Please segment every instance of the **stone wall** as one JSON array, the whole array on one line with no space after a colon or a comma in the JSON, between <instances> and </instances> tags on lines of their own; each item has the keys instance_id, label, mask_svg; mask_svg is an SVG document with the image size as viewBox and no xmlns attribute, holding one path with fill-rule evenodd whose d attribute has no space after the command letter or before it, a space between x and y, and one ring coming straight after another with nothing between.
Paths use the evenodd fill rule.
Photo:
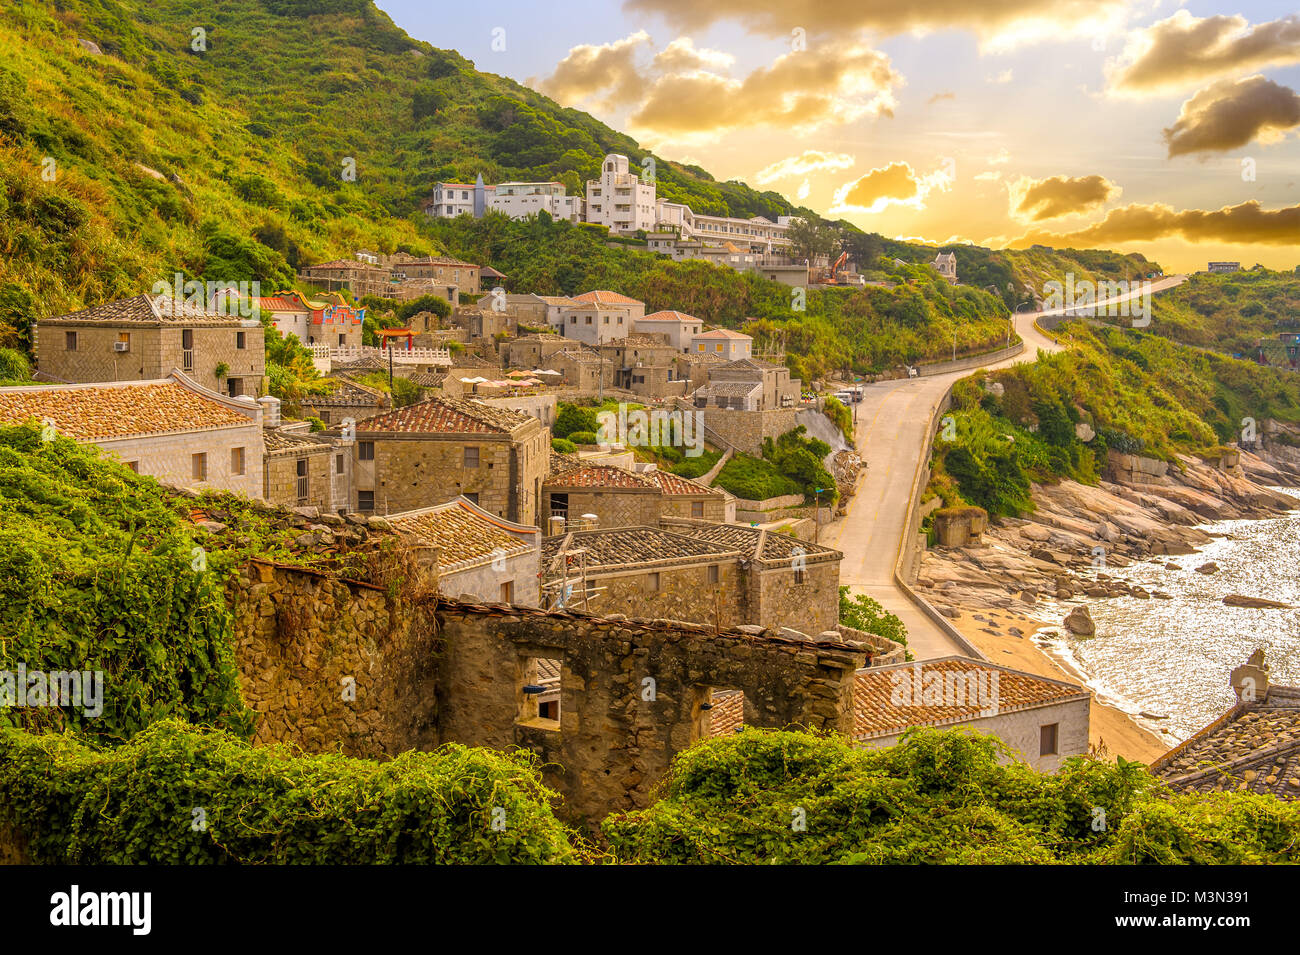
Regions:
<instances>
[{"instance_id":1,"label":"stone wall","mask_svg":"<svg viewBox=\"0 0 1300 955\"><path fill-rule=\"evenodd\" d=\"M756 456L761 454L763 439L769 437L773 440L793 429L796 424L796 412L795 408L748 411L708 407L699 411L703 416L704 426L740 451Z\"/></svg>"},{"instance_id":2,"label":"stone wall","mask_svg":"<svg viewBox=\"0 0 1300 955\"><path fill-rule=\"evenodd\" d=\"M832 560L816 560L814 555L809 556L800 581L796 582L796 571L793 565L770 561L754 562L749 570L753 619L749 622L774 629L786 627L814 636L822 632L835 629L839 621L839 554Z\"/></svg>"},{"instance_id":3,"label":"stone wall","mask_svg":"<svg viewBox=\"0 0 1300 955\"><path fill-rule=\"evenodd\" d=\"M567 494L567 512L569 519L576 519L587 513L597 514L597 527L657 526L663 509L664 497L657 488L615 489L544 487L542 513L548 519L557 510L552 498L557 494Z\"/></svg>"},{"instance_id":4,"label":"stone wall","mask_svg":"<svg viewBox=\"0 0 1300 955\"><path fill-rule=\"evenodd\" d=\"M710 689L739 689L745 694L745 723L776 728L799 726L851 734L854 672L868 661L865 643L787 639L755 627L715 632L711 626L477 605L427 595L431 581L396 595L366 582L344 581L295 567L253 561L230 582L229 597L235 615L235 644L244 699L257 714L256 742L293 741L309 752L341 751L354 756L376 757L453 742L506 749L522 746L539 753L547 763L546 781L564 796L563 816L595 822L614 810L643 806L674 756L706 733ZM522 693L534 659L557 660L561 668L559 721L538 719L532 697Z\"/></svg>"},{"instance_id":5,"label":"stone wall","mask_svg":"<svg viewBox=\"0 0 1300 955\"><path fill-rule=\"evenodd\" d=\"M724 560L631 570L607 575L587 574L589 588L600 588L590 601L586 609L602 615L617 613L633 617L672 619L712 625L720 610L720 626L728 627L755 623L749 605L749 587L734 558ZM709 566L717 567L718 583L709 583ZM714 595L719 588L722 593L720 602Z\"/></svg>"}]
</instances>

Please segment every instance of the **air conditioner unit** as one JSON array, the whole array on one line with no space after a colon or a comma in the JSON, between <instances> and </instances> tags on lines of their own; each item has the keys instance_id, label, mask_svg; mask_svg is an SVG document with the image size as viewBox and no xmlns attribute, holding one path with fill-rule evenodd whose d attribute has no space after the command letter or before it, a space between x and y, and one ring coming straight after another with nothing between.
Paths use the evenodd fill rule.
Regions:
<instances>
[{"instance_id":1,"label":"air conditioner unit","mask_svg":"<svg viewBox=\"0 0 1300 955\"><path fill-rule=\"evenodd\" d=\"M129 343L125 342L114 342L114 352L127 352L129 349Z\"/></svg>"}]
</instances>

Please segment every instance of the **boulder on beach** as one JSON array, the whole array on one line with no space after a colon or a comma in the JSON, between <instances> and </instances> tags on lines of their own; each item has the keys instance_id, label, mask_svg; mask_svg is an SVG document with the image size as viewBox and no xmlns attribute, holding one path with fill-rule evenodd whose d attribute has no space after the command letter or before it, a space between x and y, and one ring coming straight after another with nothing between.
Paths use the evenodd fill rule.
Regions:
<instances>
[{"instance_id":1,"label":"boulder on beach","mask_svg":"<svg viewBox=\"0 0 1300 955\"><path fill-rule=\"evenodd\" d=\"M1202 574L1210 575L1218 572L1220 570L1216 562L1208 562L1194 569L1195 571Z\"/></svg>"},{"instance_id":2,"label":"boulder on beach","mask_svg":"<svg viewBox=\"0 0 1300 955\"><path fill-rule=\"evenodd\" d=\"M1091 636L1095 634L1095 624L1086 607L1080 606L1073 609L1063 622L1063 626L1072 633L1079 636Z\"/></svg>"},{"instance_id":3,"label":"boulder on beach","mask_svg":"<svg viewBox=\"0 0 1300 955\"><path fill-rule=\"evenodd\" d=\"M1289 609L1290 605L1282 602L1260 598L1256 598L1233 594L1229 594L1223 598L1223 603L1228 606L1249 608L1282 609Z\"/></svg>"}]
</instances>

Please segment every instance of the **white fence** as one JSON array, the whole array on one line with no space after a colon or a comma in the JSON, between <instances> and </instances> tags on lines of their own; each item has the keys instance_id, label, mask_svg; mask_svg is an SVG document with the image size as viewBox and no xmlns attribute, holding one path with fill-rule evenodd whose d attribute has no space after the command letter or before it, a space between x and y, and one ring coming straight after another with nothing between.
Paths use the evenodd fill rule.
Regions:
<instances>
[{"instance_id":1,"label":"white fence","mask_svg":"<svg viewBox=\"0 0 1300 955\"><path fill-rule=\"evenodd\" d=\"M391 350L392 361L396 364L415 364L448 367L452 366L451 351L446 348L417 347L408 349L399 345ZM370 355L384 362L389 361L389 350L370 346L353 346L333 347L317 345L312 347L315 356L315 349L324 348L330 361L338 363L349 363Z\"/></svg>"}]
</instances>

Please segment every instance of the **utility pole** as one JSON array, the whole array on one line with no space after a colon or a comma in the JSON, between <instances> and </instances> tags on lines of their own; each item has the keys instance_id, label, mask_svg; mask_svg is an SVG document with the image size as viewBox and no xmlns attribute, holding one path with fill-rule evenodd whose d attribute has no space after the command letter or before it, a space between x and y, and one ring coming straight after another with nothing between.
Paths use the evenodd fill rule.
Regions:
<instances>
[{"instance_id":1,"label":"utility pole","mask_svg":"<svg viewBox=\"0 0 1300 955\"><path fill-rule=\"evenodd\" d=\"M391 345L387 338L384 343L387 347L389 362L389 370L388 381L390 389L390 398L392 393L393 383L393 355Z\"/></svg>"},{"instance_id":2,"label":"utility pole","mask_svg":"<svg viewBox=\"0 0 1300 955\"><path fill-rule=\"evenodd\" d=\"M953 361L956 362L957 342L957 333L954 327L953 334Z\"/></svg>"},{"instance_id":3,"label":"utility pole","mask_svg":"<svg viewBox=\"0 0 1300 955\"><path fill-rule=\"evenodd\" d=\"M820 494L823 488L815 488L815 520L814 543L819 543L820 517Z\"/></svg>"}]
</instances>

